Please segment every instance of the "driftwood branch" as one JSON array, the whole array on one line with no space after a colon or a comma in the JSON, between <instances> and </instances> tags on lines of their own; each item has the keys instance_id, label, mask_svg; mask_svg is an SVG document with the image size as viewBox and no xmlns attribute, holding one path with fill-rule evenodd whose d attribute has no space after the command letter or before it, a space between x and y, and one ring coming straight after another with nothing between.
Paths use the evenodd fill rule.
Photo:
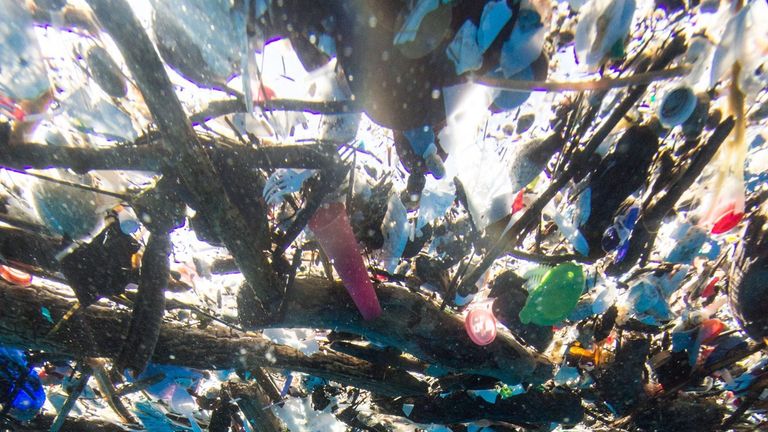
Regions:
<instances>
[{"instance_id":1,"label":"driftwood branch","mask_svg":"<svg viewBox=\"0 0 768 432\"><path fill-rule=\"evenodd\" d=\"M101 25L111 36L120 50L132 74L157 125L164 142L172 155L163 161L173 168L190 193L193 201L189 204L201 213L209 225L232 253L259 302L253 305L264 313L264 306L275 306L279 301L281 296L264 252L269 247L269 238L266 228L266 221L247 221L230 200L222 183L182 108L157 52L126 1L122 0L89 0L88 2Z\"/></svg>"},{"instance_id":2,"label":"driftwood branch","mask_svg":"<svg viewBox=\"0 0 768 432\"><path fill-rule=\"evenodd\" d=\"M369 339L408 353L433 367L427 369L427 373L456 372L493 377L512 385L521 381L542 382L550 377L552 366L548 360L520 344L508 333L502 332L494 343L484 347L473 344L467 336L462 319L458 316L449 314L419 295L399 286L380 284L376 290L384 311L383 316L370 322L363 321L343 286L324 279L298 277L285 299L280 319L267 323L249 307L246 296L241 295L239 307L241 323L250 328L279 327L334 329L362 335ZM52 273L57 271L58 265L53 255L52 241L20 231L0 229L0 251L6 258L19 263L28 263Z\"/></svg>"},{"instance_id":3,"label":"driftwood branch","mask_svg":"<svg viewBox=\"0 0 768 432\"><path fill-rule=\"evenodd\" d=\"M642 84L631 88L623 99L594 133L581 151L575 155L574 159L565 171L553 181L550 185L487 253L481 262L464 277L459 287L459 293L465 296L476 291L475 284L501 254L510 248L516 247L527 227L539 218L544 207L568 182L575 174L581 170L583 165L620 121L631 107L635 105L647 88L648 84ZM675 57L685 51L685 38L680 35L675 35L650 66L648 71L659 71L668 65Z\"/></svg>"},{"instance_id":4,"label":"driftwood branch","mask_svg":"<svg viewBox=\"0 0 768 432\"><path fill-rule=\"evenodd\" d=\"M0 154L0 166L18 169L29 169L68 168L80 173L96 170L128 170L162 172L164 168L163 159L171 157L166 148L155 145L123 145L108 149L100 149L76 147L65 147L31 143L3 145ZM296 145L264 146L257 148L238 145L230 147L214 146L208 151L212 159L225 161L236 158L251 167L265 169L287 168L324 169L335 163L335 147L324 145Z\"/></svg>"},{"instance_id":5,"label":"driftwood branch","mask_svg":"<svg viewBox=\"0 0 768 432\"><path fill-rule=\"evenodd\" d=\"M464 423L482 419L494 421L501 421L519 424L546 424L553 422L568 424L576 424L582 420L584 413L579 396L573 393L565 392L550 392L533 391L505 399L498 398L494 404L490 403L478 396L473 396L466 392L456 392L446 396L416 397L400 398L388 401L377 401L377 405L390 414L402 415L403 404L413 404L413 409L407 417L416 423Z\"/></svg>"},{"instance_id":6,"label":"driftwood branch","mask_svg":"<svg viewBox=\"0 0 768 432\"><path fill-rule=\"evenodd\" d=\"M302 372L385 395L425 394L426 385L405 372L379 366L345 355L331 352L306 355L295 349L273 343L257 333L246 333L212 325L203 330L179 325L163 323L152 360L159 364L169 364L201 369L251 369L259 367L279 368ZM52 288L42 286L20 287L0 282L0 301L3 305L0 321L0 345L57 353L73 357L117 357L122 345L122 335L126 333L130 318L130 314L97 304L84 309L77 322L86 324L92 330L92 344L85 339L83 326L75 322L65 324L53 338L45 338L53 325L43 316L42 307L47 308L56 322L72 307L74 299Z\"/></svg>"},{"instance_id":7,"label":"driftwood branch","mask_svg":"<svg viewBox=\"0 0 768 432\"><path fill-rule=\"evenodd\" d=\"M70 417L63 421L63 424L59 430L61 432L125 432L127 429L105 420L95 418L75 417ZM14 424L12 430L17 431L33 431L37 432L44 431L49 431L55 420L55 416L46 414L38 416L30 422L24 423Z\"/></svg>"},{"instance_id":8,"label":"driftwood branch","mask_svg":"<svg viewBox=\"0 0 768 432\"><path fill-rule=\"evenodd\" d=\"M305 112L313 114L345 114L357 112L361 112L362 108L360 104L354 101L349 100L337 101L321 101L323 102L286 99L272 99L256 103L253 105L266 111L296 111ZM190 116L190 120L194 124L202 123L209 120L226 115L247 112L246 106L243 100L240 97L233 99L210 102L205 109Z\"/></svg>"},{"instance_id":9,"label":"driftwood branch","mask_svg":"<svg viewBox=\"0 0 768 432\"><path fill-rule=\"evenodd\" d=\"M493 377L510 384L515 384L522 381L540 383L551 377L552 365L547 359L517 342L509 333L501 332L493 343L482 347L475 345L466 334L463 321L460 317L441 310L439 306L404 288L394 285L380 284L375 288L383 310L382 316L374 320L364 321L343 286L320 278L297 278L284 303L284 316L279 321L265 324L252 314L247 304L239 303L240 321L247 327L327 328L362 335L372 341L396 348L432 365L427 372L433 374L456 372Z\"/></svg>"}]
</instances>

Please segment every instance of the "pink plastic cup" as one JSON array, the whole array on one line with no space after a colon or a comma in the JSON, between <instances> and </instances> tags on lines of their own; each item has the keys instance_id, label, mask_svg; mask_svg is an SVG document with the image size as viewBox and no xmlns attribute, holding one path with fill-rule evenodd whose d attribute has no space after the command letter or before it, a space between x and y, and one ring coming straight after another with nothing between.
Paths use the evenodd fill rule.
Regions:
<instances>
[{"instance_id":1,"label":"pink plastic cup","mask_svg":"<svg viewBox=\"0 0 768 432\"><path fill-rule=\"evenodd\" d=\"M366 269L343 204L338 202L334 202L320 207L309 222L309 227L315 235L324 251L329 258L347 290L364 319L369 320L376 318L381 315L382 310Z\"/></svg>"}]
</instances>

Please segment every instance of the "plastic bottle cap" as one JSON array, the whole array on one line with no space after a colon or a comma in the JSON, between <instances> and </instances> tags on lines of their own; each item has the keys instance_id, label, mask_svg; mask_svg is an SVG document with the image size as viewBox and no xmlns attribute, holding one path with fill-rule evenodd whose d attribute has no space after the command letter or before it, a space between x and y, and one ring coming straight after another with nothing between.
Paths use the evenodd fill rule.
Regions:
<instances>
[{"instance_id":1,"label":"plastic bottle cap","mask_svg":"<svg viewBox=\"0 0 768 432\"><path fill-rule=\"evenodd\" d=\"M480 346L484 346L489 344L495 340L497 334L496 323L496 319L492 311L488 308L478 308L470 311L465 318L465 328L471 340L476 344Z\"/></svg>"},{"instance_id":2,"label":"plastic bottle cap","mask_svg":"<svg viewBox=\"0 0 768 432\"><path fill-rule=\"evenodd\" d=\"M692 90L688 87L678 87L668 92L661 101L658 114L662 124L668 127L676 126L684 123L691 115L696 107L697 99Z\"/></svg>"},{"instance_id":3,"label":"plastic bottle cap","mask_svg":"<svg viewBox=\"0 0 768 432\"><path fill-rule=\"evenodd\" d=\"M21 286L30 286L33 277L29 274L19 270L15 269L9 267L4 265L0 265L0 276L5 280L10 283Z\"/></svg>"}]
</instances>

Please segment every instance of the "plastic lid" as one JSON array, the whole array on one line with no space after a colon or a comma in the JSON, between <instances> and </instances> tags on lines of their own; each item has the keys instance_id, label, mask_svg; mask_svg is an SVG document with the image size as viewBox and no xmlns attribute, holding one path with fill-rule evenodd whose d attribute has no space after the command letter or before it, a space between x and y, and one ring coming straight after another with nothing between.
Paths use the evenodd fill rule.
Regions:
<instances>
[{"instance_id":1,"label":"plastic lid","mask_svg":"<svg viewBox=\"0 0 768 432\"><path fill-rule=\"evenodd\" d=\"M490 308L478 308L470 311L465 318L465 328L471 340L476 344L480 346L484 346L489 344L494 341L497 335L496 322L495 316Z\"/></svg>"}]
</instances>

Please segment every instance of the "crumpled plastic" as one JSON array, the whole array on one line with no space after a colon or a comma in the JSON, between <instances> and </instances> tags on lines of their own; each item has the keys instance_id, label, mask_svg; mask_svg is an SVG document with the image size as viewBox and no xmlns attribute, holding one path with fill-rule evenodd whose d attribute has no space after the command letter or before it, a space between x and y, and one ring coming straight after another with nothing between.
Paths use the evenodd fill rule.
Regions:
<instances>
[{"instance_id":1,"label":"crumpled plastic","mask_svg":"<svg viewBox=\"0 0 768 432\"><path fill-rule=\"evenodd\" d=\"M0 95L4 94L16 100L28 100L35 99L48 89L50 85L44 61L34 30L34 24L31 16L23 1L12 0L0 0L0 20L3 24L0 28L0 82Z\"/></svg>"},{"instance_id":2,"label":"crumpled plastic","mask_svg":"<svg viewBox=\"0 0 768 432\"><path fill-rule=\"evenodd\" d=\"M593 71L599 66L603 59L616 43L623 40L628 33L636 7L636 0L592 0L581 8L575 35L576 50L578 59L586 66L588 70Z\"/></svg>"}]
</instances>

